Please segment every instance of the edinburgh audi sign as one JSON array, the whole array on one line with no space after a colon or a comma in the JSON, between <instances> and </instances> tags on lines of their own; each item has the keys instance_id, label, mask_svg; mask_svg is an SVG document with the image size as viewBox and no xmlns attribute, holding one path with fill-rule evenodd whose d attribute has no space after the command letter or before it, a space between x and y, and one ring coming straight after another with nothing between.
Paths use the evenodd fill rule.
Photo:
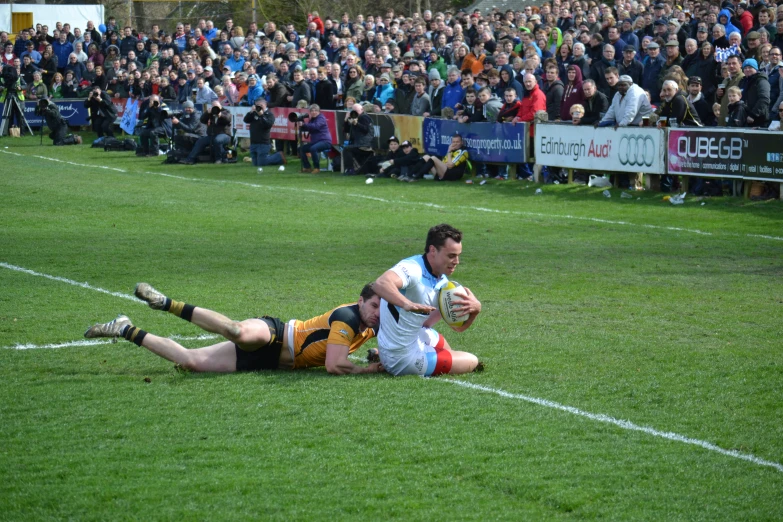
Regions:
<instances>
[{"instance_id":1,"label":"edinburgh audi sign","mask_svg":"<svg viewBox=\"0 0 783 522\"><path fill-rule=\"evenodd\" d=\"M642 172L656 174L663 174L665 170L664 152L665 148L664 131L656 128L622 127L615 129L611 127L595 128L591 126L579 126L571 124L557 124L547 123L537 125L535 129L535 144L534 153L536 162L543 165L599 172Z\"/></svg>"}]
</instances>

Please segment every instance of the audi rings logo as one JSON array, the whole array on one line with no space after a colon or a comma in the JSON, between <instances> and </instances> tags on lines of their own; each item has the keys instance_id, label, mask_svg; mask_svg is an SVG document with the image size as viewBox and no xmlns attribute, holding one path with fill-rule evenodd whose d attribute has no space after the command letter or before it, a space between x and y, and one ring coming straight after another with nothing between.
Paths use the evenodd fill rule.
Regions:
<instances>
[{"instance_id":1,"label":"audi rings logo","mask_svg":"<svg viewBox=\"0 0 783 522\"><path fill-rule=\"evenodd\" d=\"M654 163L656 151L653 137L648 135L629 134L631 135L624 135L620 140L618 157L622 165L651 167Z\"/></svg>"}]
</instances>

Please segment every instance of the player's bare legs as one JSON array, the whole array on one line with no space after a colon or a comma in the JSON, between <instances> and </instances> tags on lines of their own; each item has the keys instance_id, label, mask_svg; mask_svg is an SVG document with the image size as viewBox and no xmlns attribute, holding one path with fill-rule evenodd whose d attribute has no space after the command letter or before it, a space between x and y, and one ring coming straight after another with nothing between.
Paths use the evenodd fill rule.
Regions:
<instances>
[{"instance_id":1,"label":"player's bare legs","mask_svg":"<svg viewBox=\"0 0 783 522\"><path fill-rule=\"evenodd\" d=\"M149 333L134 326L128 317L121 315L111 322L92 325L84 334L86 338L99 338L103 337L114 338L121 337L141 347L145 348L159 356L194 371L215 372L236 372L236 349L234 343L229 341L223 342L207 347L189 350L172 339L160 337Z\"/></svg>"},{"instance_id":2,"label":"player's bare legs","mask_svg":"<svg viewBox=\"0 0 783 522\"><path fill-rule=\"evenodd\" d=\"M235 343L226 341L213 345L196 349L187 349L171 339L160 337L148 333L143 340L141 346L165 359L180 365L185 368L195 372L211 372L230 373L236 371L236 360L237 362Z\"/></svg>"},{"instance_id":3,"label":"player's bare legs","mask_svg":"<svg viewBox=\"0 0 783 522\"><path fill-rule=\"evenodd\" d=\"M151 308L166 311L191 322L208 332L218 334L250 351L267 345L271 339L271 334L266 323L257 319L250 319L242 321L235 321L217 312L207 309L172 300L146 283L140 283L136 285L135 294L138 298L148 303Z\"/></svg>"},{"instance_id":4,"label":"player's bare legs","mask_svg":"<svg viewBox=\"0 0 783 522\"><path fill-rule=\"evenodd\" d=\"M444 337L443 340L444 343L443 348L451 352L452 358L452 365L449 374L461 374L473 372L479 366L479 361L477 357L469 352L457 351L453 350Z\"/></svg>"}]
</instances>

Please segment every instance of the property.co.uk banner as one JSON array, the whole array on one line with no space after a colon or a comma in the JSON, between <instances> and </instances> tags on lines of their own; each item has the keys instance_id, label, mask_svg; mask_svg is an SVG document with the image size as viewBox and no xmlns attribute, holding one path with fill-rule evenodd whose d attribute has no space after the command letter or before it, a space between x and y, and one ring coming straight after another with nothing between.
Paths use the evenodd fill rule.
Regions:
<instances>
[{"instance_id":1,"label":"property.co.uk banner","mask_svg":"<svg viewBox=\"0 0 783 522\"><path fill-rule=\"evenodd\" d=\"M506 124L484 123L461 123L451 120L432 118L425 118L422 132L424 143L424 152L442 157L445 156L451 143L451 138L456 134L461 135L472 161L495 163L523 163L528 161L527 146L529 131L528 123Z\"/></svg>"}]
</instances>

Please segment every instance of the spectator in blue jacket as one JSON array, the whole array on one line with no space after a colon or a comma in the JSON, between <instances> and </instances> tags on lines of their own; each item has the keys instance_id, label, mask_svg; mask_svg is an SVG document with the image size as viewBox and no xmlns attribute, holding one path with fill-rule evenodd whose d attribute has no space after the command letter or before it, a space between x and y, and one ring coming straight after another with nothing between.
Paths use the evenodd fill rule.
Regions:
<instances>
[{"instance_id":1,"label":"spectator in blue jacket","mask_svg":"<svg viewBox=\"0 0 783 522\"><path fill-rule=\"evenodd\" d=\"M662 69L666 62L660 52L660 48L658 44L654 42L650 42L646 49L647 55L643 63L644 69L642 79L642 88L650 93L651 99L651 103L656 104L660 103L660 93L657 87L658 78Z\"/></svg>"},{"instance_id":2,"label":"spectator in blue jacket","mask_svg":"<svg viewBox=\"0 0 783 522\"><path fill-rule=\"evenodd\" d=\"M241 72L243 69L245 61L241 54L241 49L235 48L232 56L225 60L224 65L230 67L233 72Z\"/></svg>"},{"instance_id":3,"label":"spectator in blue jacket","mask_svg":"<svg viewBox=\"0 0 783 522\"><path fill-rule=\"evenodd\" d=\"M68 41L66 33L60 33L59 40L55 41L52 45L54 53L57 58L58 68L58 72L64 73L64 69L69 60L69 56L74 50L73 45Z\"/></svg>"},{"instance_id":4,"label":"spectator in blue jacket","mask_svg":"<svg viewBox=\"0 0 783 522\"><path fill-rule=\"evenodd\" d=\"M328 150L332 147L332 139L325 116L321 112L320 108L316 103L309 106L309 122L301 125L301 131L309 133L310 142L302 145L299 149L299 153L301 160L301 166L302 172L320 173L320 168L319 153ZM307 156L309 151L313 164L313 168L311 169Z\"/></svg>"},{"instance_id":5,"label":"spectator in blue jacket","mask_svg":"<svg viewBox=\"0 0 783 522\"><path fill-rule=\"evenodd\" d=\"M448 83L444 89L442 101L442 108L448 107L456 111L457 104L461 103L464 96L464 90L460 83L460 72L458 68L452 66L448 70Z\"/></svg>"}]
</instances>

